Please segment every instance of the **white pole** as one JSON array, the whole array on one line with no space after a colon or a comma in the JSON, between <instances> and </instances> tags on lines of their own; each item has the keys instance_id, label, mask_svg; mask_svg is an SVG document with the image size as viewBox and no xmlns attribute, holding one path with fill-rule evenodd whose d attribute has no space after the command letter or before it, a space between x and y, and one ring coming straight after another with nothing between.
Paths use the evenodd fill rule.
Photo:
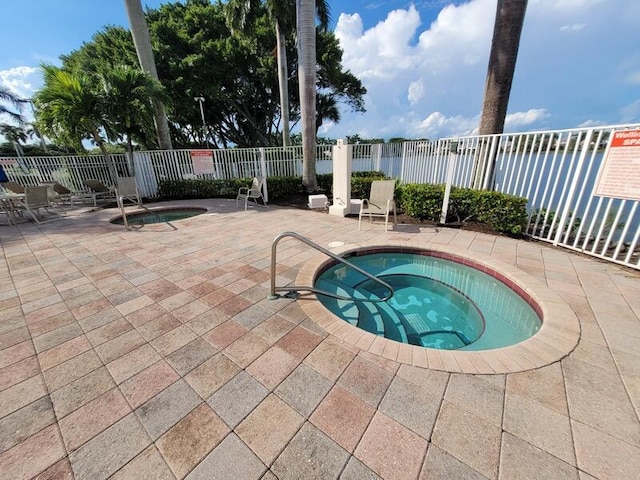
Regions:
<instances>
[{"instance_id":1,"label":"white pole","mask_svg":"<svg viewBox=\"0 0 640 480\"><path fill-rule=\"evenodd\" d=\"M198 102L199 104L202 122L203 124L205 139L207 149L211 148L210 147L208 139L208 131L205 119L203 107L203 104L205 100L206 99L202 96L196 96L198 97L194 97L194 100Z\"/></svg>"},{"instance_id":2,"label":"white pole","mask_svg":"<svg viewBox=\"0 0 640 480\"><path fill-rule=\"evenodd\" d=\"M447 216L450 193L456 167L458 148L458 139L456 136L450 143L450 148L449 161L446 175L446 182L443 201L442 210L440 218L440 223L445 225Z\"/></svg>"}]
</instances>

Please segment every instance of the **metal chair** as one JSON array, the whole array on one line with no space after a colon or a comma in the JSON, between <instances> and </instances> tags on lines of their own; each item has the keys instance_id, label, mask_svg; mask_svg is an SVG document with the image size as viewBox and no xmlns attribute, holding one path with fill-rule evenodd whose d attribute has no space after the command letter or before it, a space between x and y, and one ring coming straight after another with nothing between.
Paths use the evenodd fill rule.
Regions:
<instances>
[{"instance_id":1,"label":"metal chair","mask_svg":"<svg viewBox=\"0 0 640 480\"><path fill-rule=\"evenodd\" d=\"M389 213L393 212L393 225L395 226L397 222L395 200L394 202L395 180L376 180L371 183L371 187L369 199L363 199L360 208L358 225L361 230L361 221L363 215L368 215L371 222L373 216L385 217L385 232L388 228Z\"/></svg>"},{"instance_id":2,"label":"metal chair","mask_svg":"<svg viewBox=\"0 0 640 480\"><path fill-rule=\"evenodd\" d=\"M248 206L248 201L251 200L258 205L258 199L261 199L265 207L267 203L263 194L263 189L265 185L266 181L266 177L253 177L252 183L250 187L241 187L238 192L236 199L236 208L238 208L238 204L239 200L244 200L244 209L247 210Z\"/></svg>"}]
</instances>

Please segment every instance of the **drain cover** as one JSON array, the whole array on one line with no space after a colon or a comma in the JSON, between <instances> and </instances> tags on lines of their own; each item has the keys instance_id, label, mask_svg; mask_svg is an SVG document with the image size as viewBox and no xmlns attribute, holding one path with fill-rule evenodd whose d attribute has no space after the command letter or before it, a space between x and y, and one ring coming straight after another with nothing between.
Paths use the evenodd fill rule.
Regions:
<instances>
[{"instance_id":1,"label":"drain cover","mask_svg":"<svg viewBox=\"0 0 640 480\"><path fill-rule=\"evenodd\" d=\"M345 243L341 241L334 241L332 242L331 242L327 245L331 248L340 247L345 245Z\"/></svg>"}]
</instances>

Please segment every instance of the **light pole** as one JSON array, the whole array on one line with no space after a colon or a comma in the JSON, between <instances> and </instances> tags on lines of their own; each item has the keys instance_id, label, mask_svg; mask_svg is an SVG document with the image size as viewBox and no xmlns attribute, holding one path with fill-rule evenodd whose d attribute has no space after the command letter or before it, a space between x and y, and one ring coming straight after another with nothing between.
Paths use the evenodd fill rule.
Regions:
<instances>
[{"instance_id":1,"label":"light pole","mask_svg":"<svg viewBox=\"0 0 640 480\"><path fill-rule=\"evenodd\" d=\"M193 99L199 103L200 110L202 122L204 128L205 140L207 148L208 149L210 148L208 138L208 130L205 119L203 107L203 102L204 104L205 98L202 96L197 96Z\"/></svg>"}]
</instances>

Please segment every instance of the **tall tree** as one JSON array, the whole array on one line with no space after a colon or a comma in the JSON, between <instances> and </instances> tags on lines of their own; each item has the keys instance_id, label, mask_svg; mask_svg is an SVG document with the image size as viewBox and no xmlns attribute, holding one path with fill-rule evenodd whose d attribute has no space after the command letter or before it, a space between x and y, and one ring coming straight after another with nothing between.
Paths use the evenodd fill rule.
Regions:
<instances>
[{"instance_id":1,"label":"tall tree","mask_svg":"<svg viewBox=\"0 0 640 480\"><path fill-rule=\"evenodd\" d=\"M227 7L227 19L232 28L245 31L258 10L259 5L264 5L270 18L274 25L276 36L276 45L275 52L277 63L279 94L282 126L282 138L283 146L290 146L289 104L288 80L289 76L286 47L286 36L295 32L295 6L293 0L229 0ZM329 23L329 8L326 0L316 0L316 11L321 31L326 31Z\"/></svg>"},{"instance_id":2,"label":"tall tree","mask_svg":"<svg viewBox=\"0 0 640 480\"><path fill-rule=\"evenodd\" d=\"M17 96L13 94L4 86L0 86L0 115L5 115L17 122L20 123L24 120L23 119L19 112L20 112L25 101ZM11 105L15 108L12 109L6 105L6 103Z\"/></svg>"},{"instance_id":3,"label":"tall tree","mask_svg":"<svg viewBox=\"0 0 640 480\"><path fill-rule=\"evenodd\" d=\"M148 74L137 68L125 65L117 65L112 67L106 67L99 76L102 86L102 93L106 110L105 114L109 122L106 132L111 141L115 141L124 137L130 158L133 150L133 140L148 146L153 128L153 116L152 101L163 101L165 97L163 87Z\"/></svg>"},{"instance_id":4,"label":"tall tree","mask_svg":"<svg viewBox=\"0 0 640 480\"><path fill-rule=\"evenodd\" d=\"M92 139L100 150L112 177L116 178L116 169L112 162L104 140L101 134L101 130L108 129L108 122L105 113L104 99L95 93L92 87L96 82L86 75L70 73L52 65L46 64L42 66L44 81L44 86L36 94L34 99L38 114L38 122L41 131L56 141L73 147L80 151L84 150L82 139Z\"/></svg>"},{"instance_id":5,"label":"tall tree","mask_svg":"<svg viewBox=\"0 0 640 480\"><path fill-rule=\"evenodd\" d=\"M484 98L479 129L479 134L494 134L503 132L506 115L519 47L520 38L526 12L527 0L498 0L489 62L484 94Z\"/></svg>"},{"instance_id":6,"label":"tall tree","mask_svg":"<svg viewBox=\"0 0 640 480\"><path fill-rule=\"evenodd\" d=\"M152 76L155 80L159 81L147 23L145 17L140 0L125 0L126 7L132 35L141 68ZM166 112L163 102L156 99L153 102L155 114L155 122L158 139L158 143L161 149L169 150L172 149L171 137Z\"/></svg>"},{"instance_id":7,"label":"tall tree","mask_svg":"<svg viewBox=\"0 0 640 480\"><path fill-rule=\"evenodd\" d=\"M298 68L300 107L302 126L303 172L303 185L308 192L314 192L317 188L317 180L315 168L316 158L316 41L315 14L315 0L296 0Z\"/></svg>"}]
</instances>

